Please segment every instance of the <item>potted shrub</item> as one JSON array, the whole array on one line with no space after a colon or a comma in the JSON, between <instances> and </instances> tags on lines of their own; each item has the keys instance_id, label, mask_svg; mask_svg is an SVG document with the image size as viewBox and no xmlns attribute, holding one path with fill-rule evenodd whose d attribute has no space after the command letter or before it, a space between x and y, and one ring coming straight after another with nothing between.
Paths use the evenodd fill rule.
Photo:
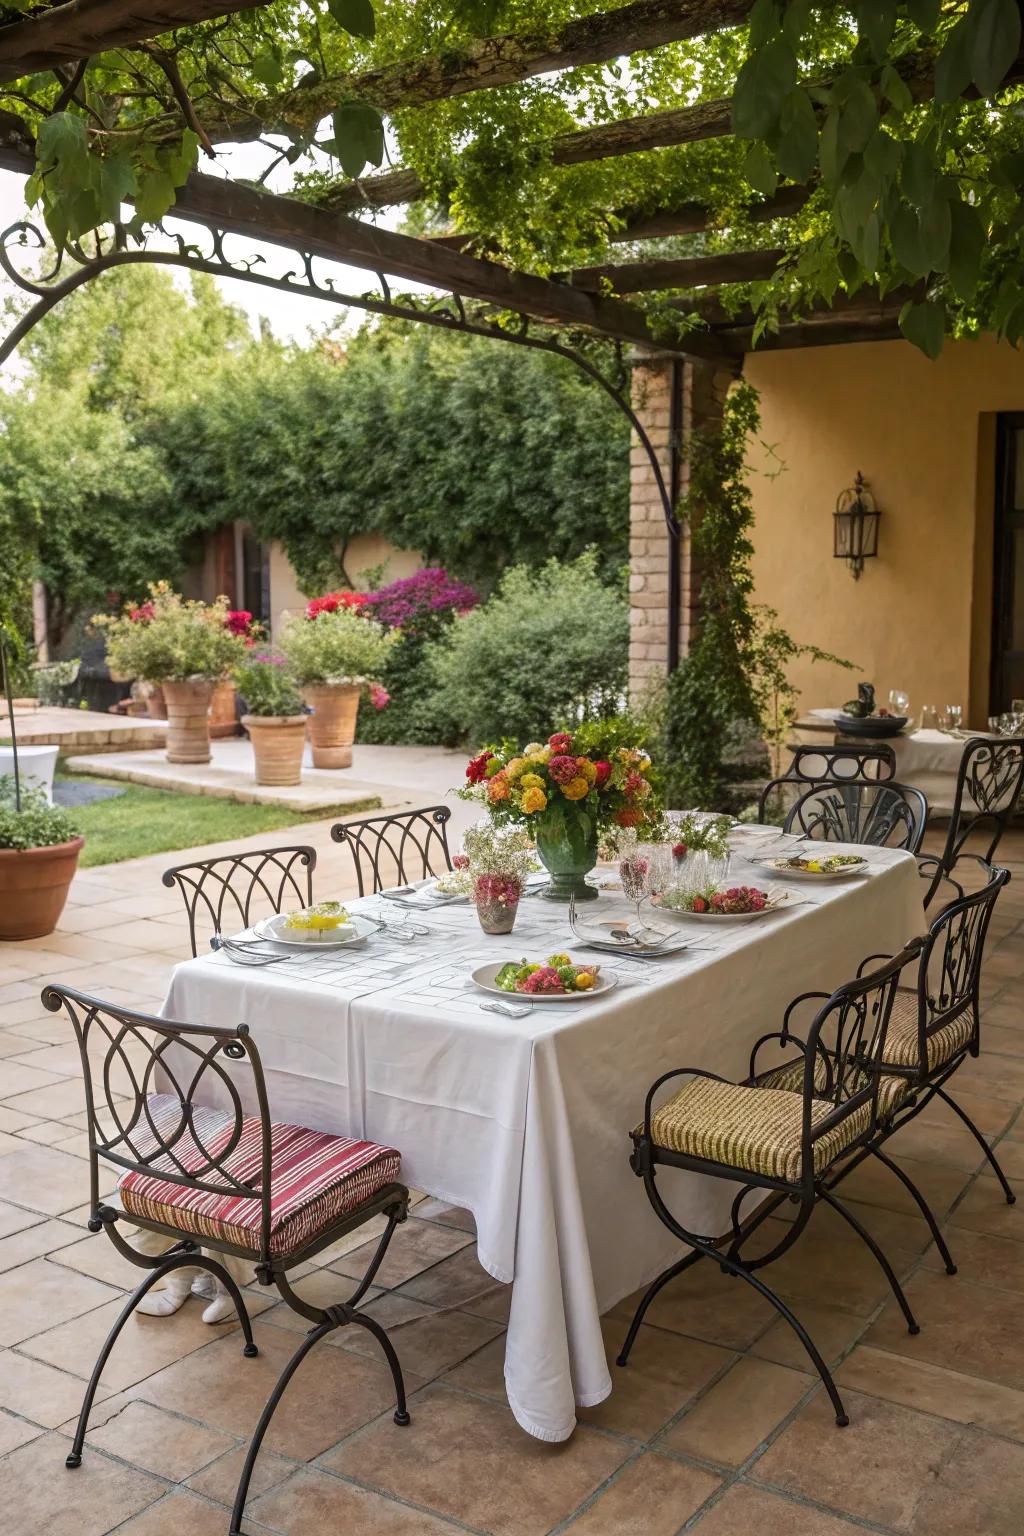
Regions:
<instances>
[{"instance_id":1,"label":"potted shrub","mask_svg":"<svg viewBox=\"0 0 1024 1536\"><path fill-rule=\"evenodd\" d=\"M296 785L300 783L307 717L292 675L284 658L271 652L252 650L235 670L234 680L247 712L242 715L242 724L248 732L254 750L256 783L262 785Z\"/></svg>"},{"instance_id":2,"label":"potted shrub","mask_svg":"<svg viewBox=\"0 0 1024 1536\"><path fill-rule=\"evenodd\" d=\"M315 768L344 768L350 766L360 694L378 681L389 654L400 637L365 614L362 606L324 606L324 598L312 602L305 616L287 621L281 637L281 648L313 713L308 724Z\"/></svg>"},{"instance_id":3,"label":"potted shrub","mask_svg":"<svg viewBox=\"0 0 1024 1536\"><path fill-rule=\"evenodd\" d=\"M130 607L119 616L98 615L92 622L106 631L108 660L113 671L162 685L168 716L168 761L178 763L203 763L210 762L209 707L215 685L227 676L244 651L246 640L227 627L228 602L222 596L210 604L182 599L165 581L150 586L150 600L140 607Z\"/></svg>"},{"instance_id":4,"label":"potted shrub","mask_svg":"<svg viewBox=\"0 0 1024 1536\"><path fill-rule=\"evenodd\" d=\"M13 775L0 777L0 940L22 940L43 937L53 931L63 910L83 842L66 810L50 804L44 792L34 789L16 790Z\"/></svg>"}]
</instances>

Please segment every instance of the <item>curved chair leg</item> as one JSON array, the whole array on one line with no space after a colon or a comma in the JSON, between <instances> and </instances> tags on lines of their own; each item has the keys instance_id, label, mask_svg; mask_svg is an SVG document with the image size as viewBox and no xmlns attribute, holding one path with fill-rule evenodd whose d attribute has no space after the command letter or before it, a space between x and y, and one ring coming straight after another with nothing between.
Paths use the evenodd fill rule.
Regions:
<instances>
[{"instance_id":1,"label":"curved chair leg","mask_svg":"<svg viewBox=\"0 0 1024 1536\"><path fill-rule=\"evenodd\" d=\"M376 1340L384 1354L391 1371L395 1388L397 1404L394 1419L395 1424L404 1427L410 1423L410 1416L407 1409L403 1375L398 1355L385 1329L377 1320L361 1313L352 1312L348 1321L357 1324L368 1330Z\"/></svg>"},{"instance_id":2,"label":"curved chair leg","mask_svg":"<svg viewBox=\"0 0 1024 1536\"><path fill-rule=\"evenodd\" d=\"M983 1151L1002 1187L1007 1204L1016 1204L1016 1197L1011 1188L996 1157L987 1141L961 1106L941 1087L937 1087L934 1092L955 1112L970 1131Z\"/></svg>"},{"instance_id":3,"label":"curved chair leg","mask_svg":"<svg viewBox=\"0 0 1024 1536\"><path fill-rule=\"evenodd\" d=\"M957 1274L957 1268L934 1215L918 1188L900 1166L889 1158L878 1148L872 1147L869 1151L881 1162L900 1180L914 1199L929 1227L934 1242L943 1260L947 1274L951 1276Z\"/></svg>"},{"instance_id":4,"label":"curved chair leg","mask_svg":"<svg viewBox=\"0 0 1024 1536\"><path fill-rule=\"evenodd\" d=\"M704 1255L699 1252L692 1252L663 1272L651 1283L637 1307L624 1342L616 1360L618 1366L623 1367L627 1364L629 1355L644 1317L651 1304L666 1284L697 1262Z\"/></svg>"},{"instance_id":5,"label":"curved chair leg","mask_svg":"<svg viewBox=\"0 0 1024 1536\"><path fill-rule=\"evenodd\" d=\"M890 1286L907 1322L909 1334L916 1335L921 1331L911 1310L901 1286L885 1254L867 1230L851 1212L830 1192L822 1190L821 1197L826 1203L845 1219L874 1255L886 1276Z\"/></svg>"},{"instance_id":6,"label":"curved chair leg","mask_svg":"<svg viewBox=\"0 0 1024 1536\"><path fill-rule=\"evenodd\" d=\"M292 1356L278 1380L262 1412L248 1449L237 1490L229 1526L229 1536L242 1536L242 1519L252 1473L264 1438L273 1416L292 1377L305 1357L321 1338L335 1329L339 1325L335 1320L329 1319L310 1331Z\"/></svg>"},{"instance_id":7,"label":"curved chair leg","mask_svg":"<svg viewBox=\"0 0 1024 1536\"><path fill-rule=\"evenodd\" d=\"M258 1353L253 1337L249 1317L237 1286L223 1266L202 1254L180 1253L172 1256L146 1276L129 1299L111 1328L98 1356L87 1387L71 1450L66 1458L66 1465L70 1470L79 1467L89 1418L102 1373L120 1332L140 1301L157 1282L175 1269L182 1267L207 1269L222 1281L234 1301L245 1340L244 1354L249 1357Z\"/></svg>"}]
</instances>

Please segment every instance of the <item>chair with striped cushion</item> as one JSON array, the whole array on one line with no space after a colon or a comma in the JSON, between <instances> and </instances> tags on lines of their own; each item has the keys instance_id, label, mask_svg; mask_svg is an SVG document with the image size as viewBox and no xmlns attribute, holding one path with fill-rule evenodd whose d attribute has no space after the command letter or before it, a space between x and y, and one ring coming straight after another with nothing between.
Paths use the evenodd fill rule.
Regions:
<instances>
[{"instance_id":1,"label":"chair with striped cushion","mask_svg":"<svg viewBox=\"0 0 1024 1536\"><path fill-rule=\"evenodd\" d=\"M884 1077L882 1064L893 1001L902 970L918 956L924 940L917 939L875 970L844 985L831 994L804 993L789 1004L781 1030L765 1036L753 1047L750 1075L738 1084L693 1067L663 1073L647 1094L643 1120L632 1132L631 1168L641 1179L657 1216L690 1251L653 1281L639 1303L617 1361L624 1367L646 1310L664 1286L703 1257L712 1258L725 1272L741 1277L769 1301L796 1332L822 1380L841 1426L849 1421L832 1377L809 1333L789 1308L756 1272L789 1250L803 1231L817 1202L824 1201L845 1219L878 1260L913 1334L919 1329L895 1273L877 1242L833 1192L834 1174L848 1158L871 1146L908 1094L907 1084ZM691 1232L671 1211L656 1180L660 1167L687 1169L739 1184L732 1206L730 1231L719 1238ZM788 1200L798 1203L797 1215L764 1253L749 1252L750 1240L772 1212ZM804 1039L793 1032L795 1010L812 1002L817 1008ZM757 1072L758 1056L771 1041L788 1056L785 1061ZM754 1214L741 1220L743 1200L754 1191L765 1192ZM666 1100L655 1103L665 1085L680 1077L687 1080Z\"/></svg>"},{"instance_id":2,"label":"chair with striped cushion","mask_svg":"<svg viewBox=\"0 0 1024 1536\"><path fill-rule=\"evenodd\" d=\"M313 1325L284 1369L259 1419L243 1467L230 1524L231 1536L239 1536L249 1484L262 1441L289 1380L314 1344L339 1327L356 1324L375 1336L392 1372L397 1402L395 1423L409 1424L401 1366L384 1327L359 1307L383 1260L396 1226L407 1218L408 1190L399 1182L400 1152L388 1146L271 1121L261 1057L246 1025L224 1028L177 1023L128 1010L59 985L45 987L42 1002L52 1011L65 1010L74 1026L82 1061L88 1117L91 1233L105 1232L122 1257L149 1272L127 1302L102 1347L86 1392L67 1466L78 1468L94 1397L110 1352L137 1304L158 1281L178 1267L202 1268L215 1275L234 1301L248 1358L258 1354L242 1293L218 1254L250 1262L261 1286L274 1285L287 1304ZM325 1309L311 1305L292 1290L287 1273L377 1215L387 1222L366 1273L351 1294ZM169 1239L167 1252L157 1258L140 1254L116 1228L123 1215L136 1226ZM119 1208L100 1200L100 1160L118 1173Z\"/></svg>"}]
</instances>

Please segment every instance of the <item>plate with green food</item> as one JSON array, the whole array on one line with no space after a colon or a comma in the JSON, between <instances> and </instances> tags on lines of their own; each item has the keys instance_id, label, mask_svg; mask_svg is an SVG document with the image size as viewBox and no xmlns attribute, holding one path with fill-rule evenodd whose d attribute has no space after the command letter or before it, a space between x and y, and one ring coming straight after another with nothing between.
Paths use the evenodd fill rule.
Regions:
<instances>
[{"instance_id":1,"label":"plate with green food","mask_svg":"<svg viewBox=\"0 0 1024 1536\"><path fill-rule=\"evenodd\" d=\"M341 902L328 901L266 918L256 925L255 932L260 937L296 949L316 948L330 950L364 943L371 934L379 930L379 924L350 914Z\"/></svg>"},{"instance_id":2,"label":"plate with green food","mask_svg":"<svg viewBox=\"0 0 1024 1536\"><path fill-rule=\"evenodd\" d=\"M765 891L753 886L734 886L698 891L677 888L669 889L651 897L651 906L666 917L682 920L694 919L706 922L726 922L751 921L781 910L794 900L785 889Z\"/></svg>"},{"instance_id":3,"label":"plate with green food","mask_svg":"<svg viewBox=\"0 0 1024 1536\"><path fill-rule=\"evenodd\" d=\"M472 972L472 981L484 991L501 997L514 996L528 998L531 1003L551 1003L573 1001L605 994L615 988L617 977L601 973L601 965L574 962L568 954L559 953L550 956L544 961L524 960L481 965Z\"/></svg>"},{"instance_id":4,"label":"plate with green food","mask_svg":"<svg viewBox=\"0 0 1024 1536\"><path fill-rule=\"evenodd\" d=\"M778 874L793 878L823 881L842 879L863 875L868 872L870 866L863 856L851 854L823 854L796 855L785 858L772 858L754 861L761 866Z\"/></svg>"}]
</instances>

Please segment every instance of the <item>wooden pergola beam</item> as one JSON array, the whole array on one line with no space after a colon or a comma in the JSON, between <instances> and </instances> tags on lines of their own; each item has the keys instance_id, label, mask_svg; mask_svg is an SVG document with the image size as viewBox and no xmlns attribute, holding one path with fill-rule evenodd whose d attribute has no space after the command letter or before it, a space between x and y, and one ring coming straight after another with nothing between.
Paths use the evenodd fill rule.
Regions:
<instances>
[{"instance_id":1,"label":"wooden pergola beam","mask_svg":"<svg viewBox=\"0 0 1024 1536\"><path fill-rule=\"evenodd\" d=\"M144 41L178 27L193 25L219 16L266 6L271 0L151 0L70 0L64 4L0 27L0 81L9 81L29 73L52 69L60 65L112 49Z\"/></svg>"},{"instance_id":2,"label":"wooden pergola beam","mask_svg":"<svg viewBox=\"0 0 1024 1536\"><path fill-rule=\"evenodd\" d=\"M616 217L624 222L608 234L609 243L619 244L698 233L706 230L716 217L715 211L703 203L687 202L674 207L645 211L634 209L619 209ZM811 196L811 190L804 186L785 186L772 197L746 205L741 212L747 220L758 224L776 219L792 217L802 209Z\"/></svg>"},{"instance_id":3,"label":"wooden pergola beam","mask_svg":"<svg viewBox=\"0 0 1024 1536\"><path fill-rule=\"evenodd\" d=\"M767 333L760 338L755 349L752 343L752 334L749 330L716 333L733 337L736 346L746 353L754 353L823 346L846 346L863 342L905 340L899 328L897 313L878 319L849 320L828 324L813 322L798 322L782 325L777 333Z\"/></svg>"},{"instance_id":4,"label":"wooden pergola beam","mask_svg":"<svg viewBox=\"0 0 1024 1536\"><path fill-rule=\"evenodd\" d=\"M596 266L577 269L567 275L573 287L589 292L607 292L609 288L618 294L754 281L771 277L780 263L789 253L784 249L716 253L706 256Z\"/></svg>"}]
</instances>

